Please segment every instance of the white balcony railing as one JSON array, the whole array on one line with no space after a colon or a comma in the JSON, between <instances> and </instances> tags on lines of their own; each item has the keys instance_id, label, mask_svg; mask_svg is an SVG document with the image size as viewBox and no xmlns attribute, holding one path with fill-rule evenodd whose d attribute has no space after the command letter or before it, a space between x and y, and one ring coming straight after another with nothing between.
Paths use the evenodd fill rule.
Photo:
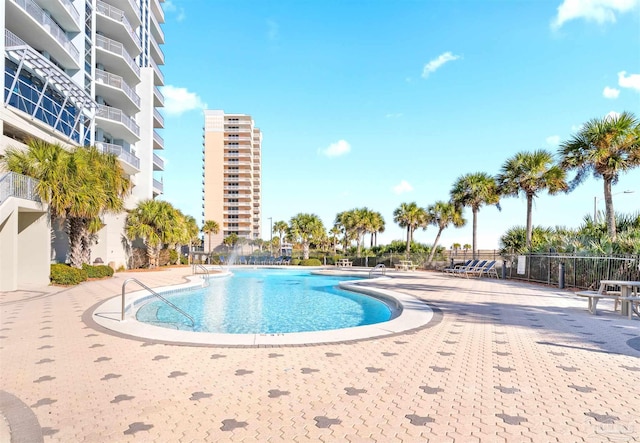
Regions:
<instances>
[{"instance_id":1,"label":"white balcony railing","mask_svg":"<svg viewBox=\"0 0 640 443\"><path fill-rule=\"evenodd\" d=\"M10 197L14 197L33 201L40 202L40 198L36 191L36 187L39 181L30 177L12 172L0 174L0 204L1 204Z\"/></svg>"},{"instance_id":2,"label":"white balcony railing","mask_svg":"<svg viewBox=\"0 0 640 443\"><path fill-rule=\"evenodd\" d=\"M153 131L153 141L157 143L163 147L164 147L164 141L162 137L155 131Z\"/></svg>"},{"instance_id":3,"label":"white balcony railing","mask_svg":"<svg viewBox=\"0 0 640 443\"><path fill-rule=\"evenodd\" d=\"M160 112L156 109L154 107L153 113L154 117L159 121L162 127L164 127L164 119Z\"/></svg>"},{"instance_id":4,"label":"white balcony railing","mask_svg":"<svg viewBox=\"0 0 640 443\"><path fill-rule=\"evenodd\" d=\"M61 2L64 7L69 13L72 17L75 23L80 24L80 15L78 11L70 0L61 0Z\"/></svg>"},{"instance_id":5,"label":"white balcony railing","mask_svg":"<svg viewBox=\"0 0 640 443\"><path fill-rule=\"evenodd\" d=\"M35 20L43 26L47 31L72 57L77 63L79 60L79 51L70 41L66 34L54 20L32 0L8 0L12 1L20 7Z\"/></svg>"},{"instance_id":6,"label":"white balcony railing","mask_svg":"<svg viewBox=\"0 0 640 443\"><path fill-rule=\"evenodd\" d=\"M121 43L101 35L96 35L96 46L106 50L122 57L130 68L135 72L138 77L140 76L140 70L138 66L133 59L129 54Z\"/></svg>"},{"instance_id":7,"label":"white balcony railing","mask_svg":"<svg viewBox=\"0 0 640 443\"><path fill-rule=\"evenodd\" d=\"M139 170L140 162L139 158L133 154L127 151L125 151L123 147L119 145L104 142L100 142L95 145L101 152L114 154L120 159L129 164L133 166Z\"/></svg>"},{"instance_id":8,"label":"white balcony railing","mask_svg":"<svg viewBox=\"0 0 640 443\"><path fill-rule=\"evenodd\" d=\"M161 170L164 170L164 161L161 157L154 153L153 156L153 164L159 166Z\"/></svg>"},{"instance_id":9,"label":"white balcony railing","mask_svg":"<svg viewBox=\"0 0 640 443\"><path fill-rule=\"evenodd\" d=\"M158 77L160 81L160 84L164 85L164 76L157 64L152 60L150 60L151 64L154 69L154 71Z\"/></svg>"},{"instance_id":10,"label":"white balcony railing","mask_svg":"<svg viewBox=\"0 0 640 443\"><path fill-rule=\"evenodd\" d=\"M154 179L153 180L153 190L160 194L163 193L163 184L161 181Z\"/></svg>"},{"instance_id":11,"label":"white balcony railing","mask_svg":"<svg viewBox=\"0 0 640 443\"><path fill-rule=\"evenodd\" d=\"M140 98L135 92L123 79L123 78L117 75L100 70L96 69L96 81L109 85L122 90L136 105L139 109L140 105Z\"/></svg>"},{"instance_id":12,"label":"white balcony railing","mask_svg":"<svg viewBox=\"0 0 640 443\"><path fill-rule=\"evenodd\" d=\"M139 37L135 32L132 26L127 19L124 12L122 10L103 2L103 1L98 0L96 7L96 11L101 14L114 20L122 23L127 31L138 47L141 47L141 43Z\"/></svg>"},{"instance_id":13,"label":"white balcony railing","mask_svg":"<svg viewBox=\"0 0 640 443\"><path fill-rule=\"evenodd\" d=\"M126 126L130 130L137 136L139 136L139 127L130 117L125 114L119 109L103 105L99 105L96 113L96 117L99 117L114 121L119 122Z\"/></svg>"},{"instance_id":14,"label":"white balcony railing","mask_svg":"<svg viewBox=\"0 0 640 443\"><path fill-rule=\"evenodd\" d=\"M160 90L157 86L154 86L154 94L155 96L162 105L164 105L164 96Z\"/></svg>"}]
</instances>

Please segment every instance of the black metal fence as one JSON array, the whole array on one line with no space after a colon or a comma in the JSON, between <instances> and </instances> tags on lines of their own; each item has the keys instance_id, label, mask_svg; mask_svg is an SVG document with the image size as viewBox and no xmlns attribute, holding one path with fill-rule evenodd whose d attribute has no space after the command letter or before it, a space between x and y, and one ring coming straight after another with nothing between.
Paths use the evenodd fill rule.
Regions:
<instances>
[{"instance_id":1,"label":"black metal fence","mask_svg":"<svg viewBox=\"0 0 640 443\"><path fill-rule=\"evenodd\" d=\"M505 261L505 273L507 278L543 283L553 285L559 285L561 264L564 268L564 285L568 287L598 290L600 280L640 280L640 255L616 256L585 256L554 254L529 254L521 256L511 257Z\"/></svg>"}]
</instances>

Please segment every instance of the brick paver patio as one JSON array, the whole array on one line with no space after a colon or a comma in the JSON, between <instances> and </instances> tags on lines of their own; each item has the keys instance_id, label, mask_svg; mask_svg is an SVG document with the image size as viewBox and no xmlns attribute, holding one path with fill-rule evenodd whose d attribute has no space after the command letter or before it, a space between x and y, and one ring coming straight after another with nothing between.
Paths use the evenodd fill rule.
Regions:
<instances>
[{"instance_id":1,"label":"brick paver patio","mask_svg":"<svg viewBox=\"0 0 640 443\"><path fill-rule=\"evenodd\" d=\"M6 398L13 397L23 405L22 416L32 412L39 425L34 435L42 435L44 441L75 442L123 442L134 441L183 442L282 442L299 441L357 442L588 441L640 441L640 320L627 320L604 302L598 316L588 315L586 301L554 288L492 280L470 280L426 272L404 273L377 285L424 298L437 312L430 326L407 334L343 344L260 348L192 347L153 343L119 337L88 322L94 304L119 294L123 280L133 276L154 287L182 281L190 269L180 268L156 272L116 274L112 279L89 282L73 288L50 287L0 294L0 390L4 392L2 407L17 442L22 431ZM0 440L8 438L6 427L0 423Z\"/></svg>"}]
</instances>

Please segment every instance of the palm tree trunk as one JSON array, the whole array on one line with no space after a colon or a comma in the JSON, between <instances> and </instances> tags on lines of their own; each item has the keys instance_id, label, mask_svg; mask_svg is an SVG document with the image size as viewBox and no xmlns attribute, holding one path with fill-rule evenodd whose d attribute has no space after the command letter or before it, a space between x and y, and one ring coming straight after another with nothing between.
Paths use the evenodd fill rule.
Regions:
<instances>
[{"instance_id":1,"label":"palm tree trunk","mask_svg":"<svg viewBox=\"0 0 640 443\"><path fill-rule=\"evenodd\" d=\"M478 209L474 208L472 210L473 216L473 220L472 241L472 256L474 260L477 259L477 217Z\"/></svg>"},{"instance_id":2,"label":"palm tree trunk","mask_svg":"<svg viewBox=\"0 0 640 443\"><path fill-rule=\"evenodd\" d=\"M526 247L529 252L531 251L532 233L532 210L533 194L527 194L527 211L526 234Z\"/></svg>"},{"instance_id":3,"label":"palm tree trunk","mask_svg":"<svg viewBox=\"0 0 640 443\"><path fill-rule=\"evenodd\" d=\"M616 241L617 234L616 229L615 214L613 206L612 193L612 179L605 177L604 180L604 190L605 210L606 214L607 226L608 233L612 241Z\"/></svg>"},{"instance_id":4,"label":"palm tree trunk","mask_svg":"<svg viewBox=\"0 0 640 443\"><path fill-rule=\"evenodd\" d=\"M151 245L148 242L146 246L146 251L149 264L149 268L151 269L155 268L155 256L156 258L155 252L155 248Z\"/></svg>"},{"instance_id":5,"label":"palm tree trunk","mask_svg":"<svg viewBox=\"0 0 640 443\"><path fill-rule=\"evenodd\" d=\"M69 253L70 265L76 268L82 268L82 224L80 219L76 217L69 217L68 226L69 245L70 249Z\"/></svg>"},{"instance_id":6,"label":"palm tree trunk","mask_svg":"<svg viewBox=\"0 0 640 443\"><path fill-rule=\"evenodd\" d=\"M410 249L411 237L412 237L411 232L411 227L409 224L407 227L407 241L406 250L406 254L408 254L410 253Z\"/></svg>"},{"instance_id":7,"label":"palm tree trunk","mask_svg":"<svg viewBox=\"0 0 640 443\"><path fill-rule=\"evenodd\" d=\"M439 241L439 239L444 228L440 227L439 229L432 248L431 252L427 261L429 265L432 261L434 257L436 250L437 245Z\"/></svg>"},{"instance_id":8,"label":"palm tree trunk","mask_svg":"<svg viewBox=\"0 0 640 443\"><path fill-rule=\"evenodd\" d=\"M309 242L305 241L304 243L303 241L303 259L309 259L309 246L310 246Z\"/></svg>"}]
</instances>

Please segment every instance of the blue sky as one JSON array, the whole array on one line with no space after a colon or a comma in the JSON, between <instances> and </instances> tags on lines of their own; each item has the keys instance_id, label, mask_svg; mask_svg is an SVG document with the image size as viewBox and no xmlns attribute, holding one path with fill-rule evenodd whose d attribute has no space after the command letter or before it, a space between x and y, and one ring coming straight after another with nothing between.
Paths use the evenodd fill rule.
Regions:
<instances>
[{"instance_id":1,"label":"blue sky","mask_svg":"<svg viewBox=\"0 0 640 443\"><path fill-rule=\"evenodd\" d=\"M547 149L555 153L559 142L566 140L585 122L615 112L630 111L640 118L640 0L424 1L268 1L169 0L165 2L165 130L164 198L201 222L201 163L203 108L250 114L263 132L262 162L263 180L263 239L269 239L269 219L286 221L299 212L316 213L330 229L338 212L366 206L383 214L387 230L379 236L379 244L406 238L404 230L393 222L393 212L401 203L414 201L424 207L447 198L457 177L474 172L498 173L503 163L516 152ZM602 182L591 178L570 194L550 197L544 194L534 202L534 225L578 227L586 215L593 213L595 197L600 210L604 210ZM478 218L478 244L481 249L498 248L499 237L510 227L526 223L525 198L504 198L499 209L483 206ZM630 213L640 212L640 168L623 175L614 189L615 210ZM466 209L467 227L445 229L439 244L471 243L471 212ZM415 240L429 244L435 240L436 228L416 232Z\"/></svg>"}]
</instances>

